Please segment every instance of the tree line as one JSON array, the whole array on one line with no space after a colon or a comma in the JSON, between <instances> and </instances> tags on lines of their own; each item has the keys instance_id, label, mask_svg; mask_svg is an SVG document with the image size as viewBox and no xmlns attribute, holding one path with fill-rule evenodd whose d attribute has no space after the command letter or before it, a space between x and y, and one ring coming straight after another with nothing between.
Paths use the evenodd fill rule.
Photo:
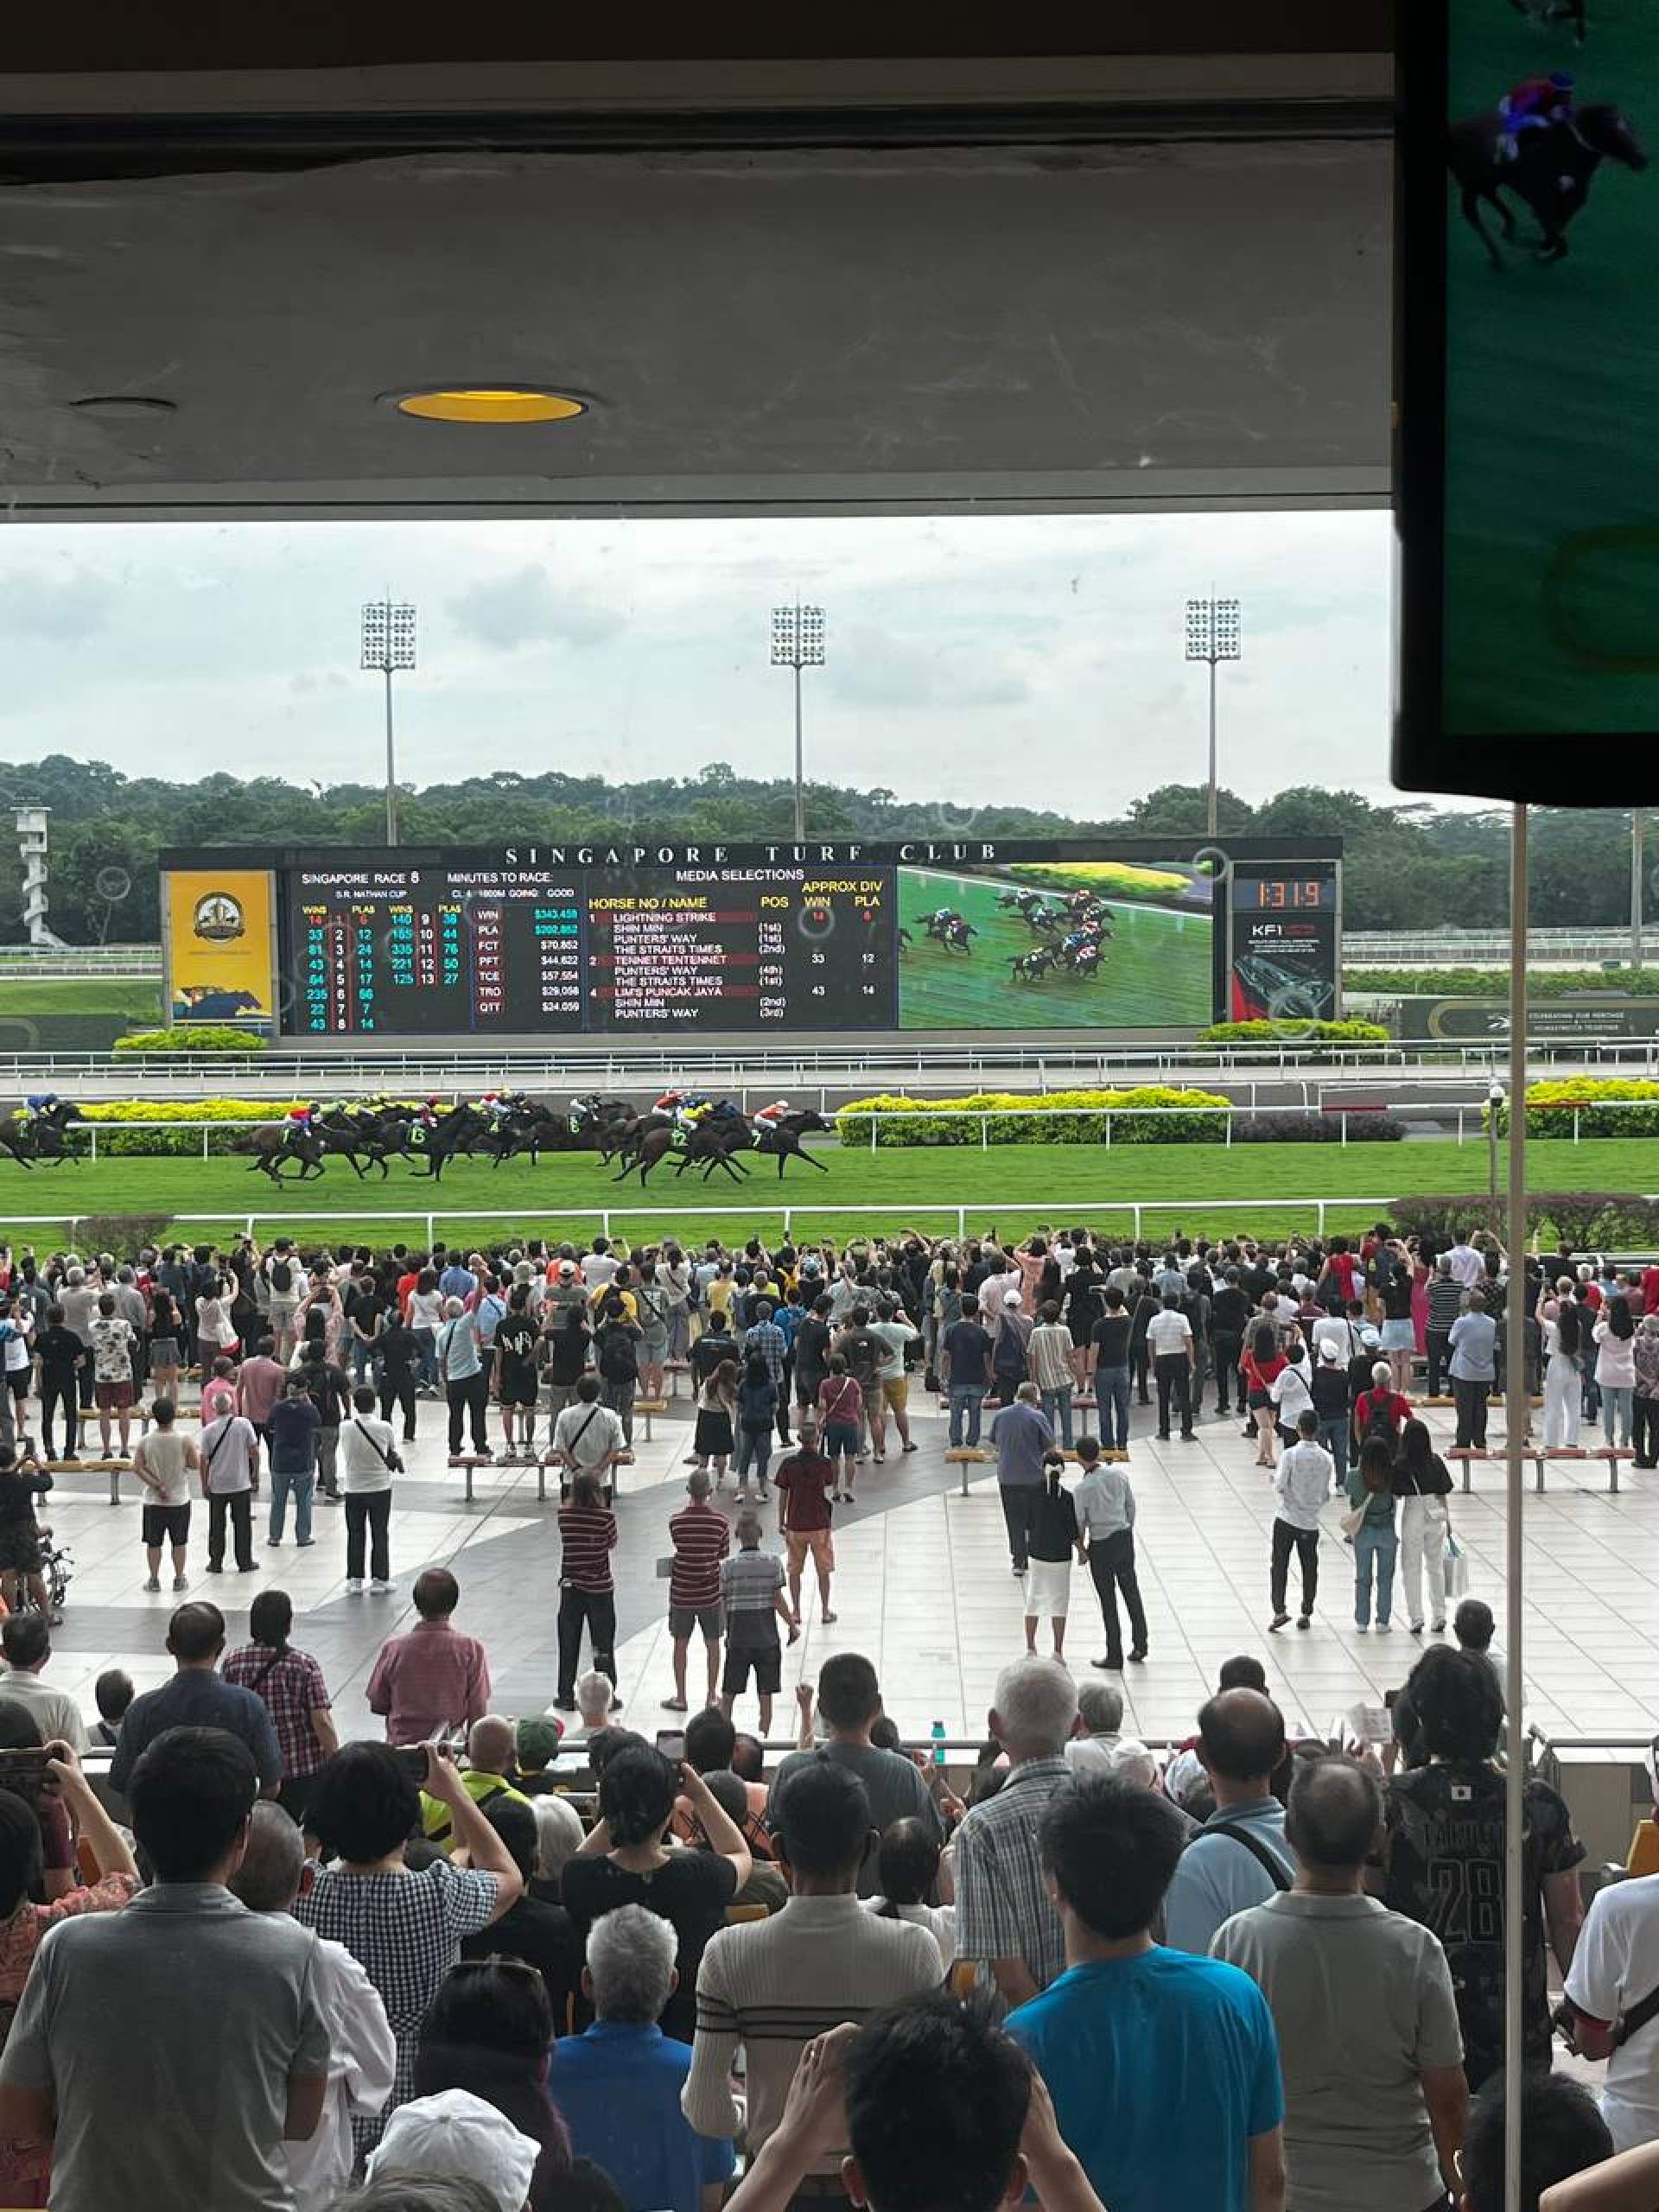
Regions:
<instances>
[{"instance_id":1,"label":"tree line","mask_svg":"<svg viewBox=\"0 0 1659 2212\"><path fill-rule=\"evenodd\" d=\"M379 843L384 836L384 797L378 786L349 782L327 787L215 772L193 781L127 776L105 764L54 754L9 770L9 801L50 807L50 923L71 943L153 941L158 931L157 854L164 845ZM1421 804L1376 804L1351 791L1303 785L1255 806L1227 790L1219 796L1220 833L1345 838L1345 926L1353 930L1502 927L1507 921L1507 816L1441 810ZM399 817L404 842L485 845L514 836L569 842L651 832L674 840L757 841L791 834L793 792L788 780L750 779L716 761L693 775L609 784L598 775L501 772L404 791ZM813 783L807 791L807 825L815 835L888 840L925 836L1021 837L1202 836L1206 812L1203 786L1165 784L1116 817L1086 817L958 796L933 801L902 800L889 790ZM1628 812L1537 810L1531 835L1531 918L1535 925L1618 925L1629 913ZM14 844L0 845L0 939L22 940L21 864Z\"/></svg>"}]
</instances>

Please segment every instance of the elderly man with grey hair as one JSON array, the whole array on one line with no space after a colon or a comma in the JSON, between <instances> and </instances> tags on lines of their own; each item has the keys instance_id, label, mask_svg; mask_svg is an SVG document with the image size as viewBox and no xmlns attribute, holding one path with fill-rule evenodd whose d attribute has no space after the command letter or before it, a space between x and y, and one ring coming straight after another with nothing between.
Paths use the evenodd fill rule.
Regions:
<instances>
[{"instance_id":1,"label":"elderly man with grey hair","mask_svg":"<svg viewBox=\"0 0 1659 2212\"><path fill-rule=\"evenodd\" d=\"M1113 1753L1120 1742L1125 1700L1121 1691L1110 1684L1085 1681L1077 1688L1079 1732L1065 1745L1064 1757L1079 1777L1116 1771Z\"/></svg>"},{"instance_id":2,"label":"elderly man with grey hair","mask_svg":"<svg viewBox=\"0 0 1659 2212\"><path fill-rule=\"evenodd\" d=\"M683 2114L681 2097L692 2058L690 2047L664 2037L657 2021L677 1982L676 1932L671 1923L639 1904L627 1904L601 1916L589 1929L582 1986L594 2009L594 2024L582 2036L560 2041L556 2061L558 2105L569 2133L573 2152L594 2163L611 2177L626 2205L678 2212L717 2212L734 2164L731 2143L696 2134Z\"/></svg>"},{"instance_id":3,"label":"elderly man with grey hair","mask_svg":"<svg viewBox=\"0 0 1659 2212\"><path fill-rule=\"evenodd\" d=\"M1028 1567L1030 1528L1033 1507L1043 1492L1045 1454L1053 1446L1053 1428L1042 1409L1037 1385L1024 1382L1018 1386L1013 1402L1003 1406L992 1421L988 1434L997 1461L997 1478L1014 1573L1022 1577Z\"/></svg>"},{"instance_id":4,"label":"elderly man with grey hair","mask_svg":"<svg viewBox=\"0 0 1659 2212\"><path fill-rule=\"evenodd\" d=\"M1038 1994L1065 1969L1064 1934L1041 1860L1039 1835L1049 1802L1075 1781L1065 1749L1079 1727L1078 1692L1070 1674L1058 1660L1029 1655L1005 1668L998 1679L988 1727L1007 1753L1011 1770L998 1795L969 1809L956 1833L954 1865L958 1918L957 1957L988 1967L1002 1999L1010 2010Z\"/></svg>"},{"instance_id":5,"label":"elderly man with grey hair","mask_svg":"<svg viewBox=\"0 0 1659 2212\"><path fill-rule=\"evenodd\" d=\"M356 1958L340 1943L319 1937L315 1944L313 1984L317 2005L327 2023L330 2051L327 2088L321 2120L310 2139L283 2143L296 2212L324 2212L351 2178L354 2155L352 2115L367 2118L378 2113L393 2089L397 2048L381 1996ZM252 1808L245 1856L227 1886L249 1910L263 1914L288 1914L296 1899L306 1869L303 1837L289 1815L271 1801L261 1801Z\"/></svg>"}]
</instances>

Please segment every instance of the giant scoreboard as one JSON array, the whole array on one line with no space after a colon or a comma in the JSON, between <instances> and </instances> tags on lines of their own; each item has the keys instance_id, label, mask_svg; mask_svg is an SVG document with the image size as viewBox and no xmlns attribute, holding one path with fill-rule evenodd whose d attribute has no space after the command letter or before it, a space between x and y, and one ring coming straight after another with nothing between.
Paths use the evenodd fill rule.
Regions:
<instances>
[{"instance_id":1,"label":"giant scoreboard","mask_svg":"<svg viewBox=\"0 0 1659 2212\"><path fill-rule=\"evenodd\" d=\"M849 839L795 844L511 844L487 850L196 849L162 855L168 1002L173 1020L233 1021L296 1041L611 1038L691 1031L715 1036L982 1030L1180 1032L1227 1012L1328 1015L1338 1004L1339 847L1294 841L1058 842L955 839L881 844Z\"/></svg>"}]
</instances>

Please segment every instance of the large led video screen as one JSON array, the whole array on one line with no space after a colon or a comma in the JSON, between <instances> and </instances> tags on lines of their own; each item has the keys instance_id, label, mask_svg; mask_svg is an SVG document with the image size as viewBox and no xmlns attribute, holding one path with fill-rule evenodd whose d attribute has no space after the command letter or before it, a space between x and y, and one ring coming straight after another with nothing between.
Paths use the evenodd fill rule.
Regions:
<instances>
[{"instance_id":1,"label":"large led video screen","mask_svg":"<svg viewBox=\"0 0 1659 2212\"><path fill-rule=\"evenodd\" d=\"M1416 0L1398 9L1402 88L1396 283L1402 347L1398 511L1402 559L1402 679L1395 772L1406 786L1587 805L1650 798L1653 779L1642 744L1659 729L1659 444L1652 432L1659 396L1659 175L1649 160L1659 130L1659 10L1637 0Z\"/></svg>"}]
</instances>

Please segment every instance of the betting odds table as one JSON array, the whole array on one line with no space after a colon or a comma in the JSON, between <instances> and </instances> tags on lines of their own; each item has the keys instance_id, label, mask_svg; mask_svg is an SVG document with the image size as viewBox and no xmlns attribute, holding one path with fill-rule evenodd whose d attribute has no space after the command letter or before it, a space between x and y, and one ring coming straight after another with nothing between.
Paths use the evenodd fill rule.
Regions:
<instances>
[{"instance_id":1,"label":"betting odds table","mask_svg":"<svg viewBox=\"0 0 1659 2212\"><path fill-rule=\"evenodd\" d=\"M789 865L747 868L674 867L627 870L411 868L292 869L285 872L286 960L295 988L287 1027L298 1035L609 1033L686 1027L727 1030L875 1028L896 1020L896 935L893 869Z\"/></svg>"}]
</instances>

